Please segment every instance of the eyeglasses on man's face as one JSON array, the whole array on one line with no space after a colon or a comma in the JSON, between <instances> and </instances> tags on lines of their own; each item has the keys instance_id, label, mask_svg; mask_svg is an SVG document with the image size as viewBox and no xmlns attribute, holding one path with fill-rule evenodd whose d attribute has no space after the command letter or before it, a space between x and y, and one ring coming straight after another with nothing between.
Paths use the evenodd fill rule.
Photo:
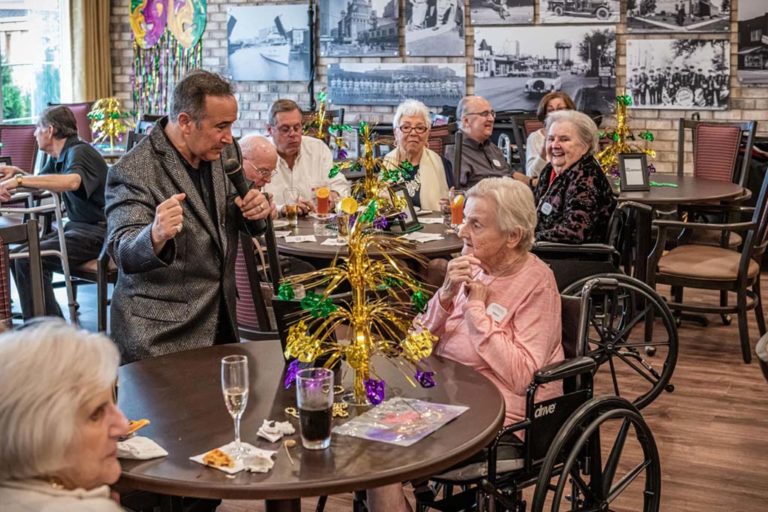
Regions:
<instances>
[{"instance_id":1,"label":"eyeglasses on man's face","mask_svg":"<svg viewBox=\"0 0 768 512\"><path fill-rule=\"evenodd\" d=\"M466 116L473 116L490 117L495 118L497 113L493 110L484 110L486 111L478 112L470 112L463 114Z\"/></svg>"},{"instance_id":2,"label":"eyeglasses on man's face","mask_svg":"<svg viewBox=\"0 0 768 512\"><path fill-rule=\"evenodd\" d=\"M285 125L277 126L276 129L281 135L288 135L293 132L301 134L303 132L303 128L302 124L297 124L295 125Z\"/></svg>"},{"instance_id":3,"label":"eyeglasses on man's face","mask_svg":"<svg viewBox=\"0 0 768 512\"><path fill-rule=\"evenodd\" d=\"M412 131L420 135L426 133L429 127L422 125L413 126L407 125L402 125L398 127L401 132L405 134L411 133Z\"/></svg>"},{"instance_id":4,"label":"eyeglasses on man's face","mask_svg":"<svg viewBox=\"0 0 768 512\"><path fill-rule=\"evenodd\" d=\"M244 164L249 165L253 170L257 174L264 178L272 177L277 174L277 169L273 169L259 168L252 163L248 160L244 160Z\"/></svg>"}]
</instances>

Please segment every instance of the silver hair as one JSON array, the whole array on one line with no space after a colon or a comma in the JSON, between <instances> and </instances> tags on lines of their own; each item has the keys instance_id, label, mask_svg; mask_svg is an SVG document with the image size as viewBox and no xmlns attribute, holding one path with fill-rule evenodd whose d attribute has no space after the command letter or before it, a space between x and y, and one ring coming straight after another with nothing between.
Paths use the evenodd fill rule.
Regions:
<instances>
[{"instance_id":1,"label":"silver hair","mask_svg":"<svg viewBox=\"0 0 768 512\"><path fill-rule=\"evenodd\" d=\"M45 320L34 325L0 335L0 449L0 482L13 479L26 479L52 475L68 466L67 453L77 441L77 418L83 405L114 384L120 357L115 345L107 336L76 329L58 320Z\"/></svg>"},{"instance_id":2,"label":"silver hair","mask_svg":"<svg viewBox=\"0 0 768 512\"><path fill-rule=\"evenodd\" d=\"M431 123L431 115L429 110L425 104L420 101L413 99L407 99L399 104L394 115L393 122L393 128L397 129L399 127L400 121L403 116L422 116L427 127L430 127Z\"/></svg>"},{"instance_id":3,"label":"silver hair","mask_svg":"<svg viewBox=\"0 0 768 512\"><path fill-rule=\"evenodd\" d=\"M586 145L592 153L597 152L599 139L598 128L594 121L590 117L583 113L575 110L563 110L552 112L547 115L545 122L545 130L548 134L550 127L556 122L567 122L572 124L580 141Z\"/></svg>"},{"instance_id":4,"label":"silver hair","mask_svg":"<svg viewBox=\"0 0 768 512\"><path fill-rule=\"evenodd\" d=\"M465 96L457 103L456 116L456 125L458 130L462 131L462 121L467 105L468 101L474 96Z\"/></svg>"},{"instance_id":5,"label":"silver hair","mask_svg":"<svg viewBox=\"0 0 768 512\"><path fill-rule=\"evenodd\" d=\"M533 246L534 234L537 218L533 194L530 188L521 182L509 177L500 177L498 178L487 178L480 181L467 191L467 199L474 197L481 197L492 200L496 205L498 227L502 232L509 233L519 230L521 235L519 246L521 250L528 251Z\"/></svg>"}]
</instances>

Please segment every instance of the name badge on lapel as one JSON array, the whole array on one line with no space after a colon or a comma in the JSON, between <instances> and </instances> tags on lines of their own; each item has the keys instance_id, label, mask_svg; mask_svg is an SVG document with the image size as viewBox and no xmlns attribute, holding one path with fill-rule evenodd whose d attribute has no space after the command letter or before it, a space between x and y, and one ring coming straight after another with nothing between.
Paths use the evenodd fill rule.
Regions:
<instances>
[{"instance_id":1,"label":"name badge on lapel","mask_svg":"<svg viewBox=\"0 0 768 512\"><path fill-rule=\"evenodd\" d=\"M501 164L499 160L495 159L493 159L492 162L493 163L495 167L501 167Z\"/></svg>"},{"instance_id":2,"label":"name badge on lapel","mask_svg":"<svg viewBox=\"0 0 768 512\"><path fill-rule=\"evenodd\" d=\"M492 303L487 306L486 312L492 319L498 323L505 317L508 312L506 308L496 303Z\"/></svg>"},{"instance_id":3,"label":"name badge on lapel","mask_svg":"<svg viewBox=\"0 0 768 512\"><path fill-rule=\"evenodd\" d=\"M548 215L551 214L552 210L552 205L548 202L546 202L542 204L541 211L544 215Z\"/></svg>"}]
</instances>

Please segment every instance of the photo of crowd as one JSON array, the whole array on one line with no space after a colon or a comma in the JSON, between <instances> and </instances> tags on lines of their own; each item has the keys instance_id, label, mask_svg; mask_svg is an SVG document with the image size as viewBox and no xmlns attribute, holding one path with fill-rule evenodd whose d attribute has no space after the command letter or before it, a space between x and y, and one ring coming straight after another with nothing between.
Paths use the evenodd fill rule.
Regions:
<instances>
[{"instance_id":1,"label":"photo of crowd","mask_svg":"<svg viewBox=\"0 0 768 512\"><path fill-rule=\"evenodd\" d=\"M465 93L465 66L461 64L344 64L330 64L328 72L329 95L336 104L351 105L397 105L406 98L418 98L428 106L456 105Z\"/></svg>"},{"instance_id":2,"label":"photo of crowd","mask_svg":"<svg viewBox=\"0 0 768 512\"><path fill-rule=\"evenodd\" d=\"M730 73L730 46L727 40L701 40L678 39L674 40L627 40L627 90L631 92L633 99L633 108L662 109L685 109L689 108L715 110L727 109L728 104Z\"/></svg>"}]
</instances>

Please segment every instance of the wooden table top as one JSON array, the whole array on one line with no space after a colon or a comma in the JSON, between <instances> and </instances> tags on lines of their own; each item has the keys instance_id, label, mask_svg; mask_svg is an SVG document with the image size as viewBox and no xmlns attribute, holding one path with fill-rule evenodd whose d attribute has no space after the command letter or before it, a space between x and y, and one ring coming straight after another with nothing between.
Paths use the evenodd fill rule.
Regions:
<instances>
[{"instance_id":1,"label":"wooden table top","mask_svg":"<svg viewBox=\"0 0 768 512\"><path fill-rule=\"evenodd\" d=\"M679 177L675 174L650 174L651 181L674 184L678 187L652 186L649 191L622 191L619 195L619 201L632 201L650 205L665 204L698 203L713 202L730 199L738 196L743 192L744 188L737 184L688 176Z\"/></svg>"},{"instance_id":2,"label":"wooden table top","mask_svg":"<svg viewBox=\"0 0 768 512\"><path fill-rule=\"evenodd\" d=\"M331 237L316 236L318 242L310 242L288 243L282 236L276 239L279 253L303 257L326 259L332 259L338 255L346 256L348 252L346 246L335 246L321 245L324 240ZM446 233L447 226L440 224L423 224L423 228L418 232L431 233L440 233L445 237L441 240L414 244L414 251L428 258L447 256L462 249L463 243L455 233ZM293 230L293 235L309 235L314 234L314 219L306 217L299 219L297 229ZM427 217L438 217L439 213L430 213ZM275 230L286 230L288 227L276 227ZM370 254L378 255L377 251L371 249Z\"/></svg>"},{"instance_id":3,"label":"wooden table top","mask_svg":"<svg viewBox=\"0 0 768 512\"><path fill-rule=\"evenodd\" d=\"M334 434L330 449L318 451L303 450L298 433L298 421L284 415L284 407L295 406L295 391L283 388L283 361L279 341L261 341L204 348L131 363L119 369L119 404L129 419L148 418L152 423L140 432L157 442L170 453L167 457L145 461L121 461L123 469L121 484L133 488L172 495L206 498L289 500L305 496L325 495L362 489L424 477L446 469L478 451L492 440L503 423L504 407L502 396L491 382L466 366L435 356L430 359L438 384L429 390L411 386L394 367L381 360L376 366L378 373L387 380L388 390L409 397L444 403L469 405L469 410L431 435L407 448ZM233 423L225 407L220 386L220 358L232 354L245 354L249 357L250 393L241 428L242 440L261 448L277 450L275 467L267 474L241 472L232 477L222 472L190 461L189 457L233 441ZM283 421L288 417L296 428L297 446L291 449L295 465L291 464L281 443L273 444L257 437L256 432L265 418ZM350 406L350 418L356 414L356 408Z\"/></svg>"}]
</instances>

